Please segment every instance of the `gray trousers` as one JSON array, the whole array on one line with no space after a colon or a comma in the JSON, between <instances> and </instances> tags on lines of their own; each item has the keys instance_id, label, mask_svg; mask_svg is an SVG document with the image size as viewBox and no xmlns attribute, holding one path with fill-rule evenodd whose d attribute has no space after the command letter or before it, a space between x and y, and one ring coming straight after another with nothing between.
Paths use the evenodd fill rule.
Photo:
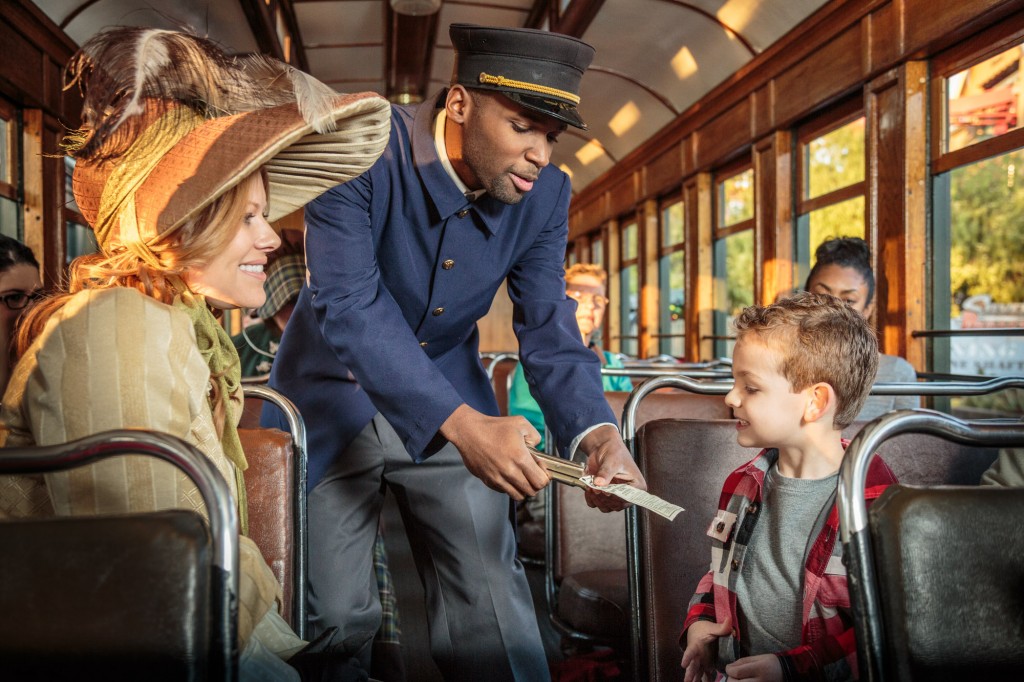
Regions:
<instances>
[{"instance_id":1,"label":"gray trousers","mask_svg":"<svg viewBox=\"0 0 1024 682\"><path fill-rule=\"evenodd\" d=\"M380 623L381 611L372 562L372 550L386 485L392 491L401 513L426 596L431 653L446 680L501 680L544 681L550 678L525 571L516 556L510 497L490 489L468 472L456 448L450 444L421 464L414 464L391 425L378 413L308 495L310 624L314 636L328 627L337 625L350 649L366 651ZM360 656L368 669L367 652Z\"/></svg>"}]
</instances>

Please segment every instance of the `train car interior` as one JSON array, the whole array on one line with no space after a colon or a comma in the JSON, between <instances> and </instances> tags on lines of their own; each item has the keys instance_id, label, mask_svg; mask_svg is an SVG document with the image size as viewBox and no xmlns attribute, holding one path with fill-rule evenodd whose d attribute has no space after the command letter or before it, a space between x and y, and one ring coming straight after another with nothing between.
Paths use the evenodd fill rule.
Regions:
<instances>
[{"instance_id":1,"label":"train car interior","mask_svg":"<svg viewBox=\"0 0 1024 682\"><path fill-rule=\"evenodd\" d=\"M732 388L737 319L748 306L773 304L805 289L837 294L864 317L876 335L881 364L867 401L872 411L843 429L845 454L834 491L856 643L846 680L1020 679L1024 671L1024 547L1015 516L1024 506L1024 0L123 0L0 0L0 235L28 246L38 265L41 293L66 283L73 260L101 249L73 190L74 159L64 154L64 137L82 125L82 94L64 69L85 41L110 26L180 30L210 39L231 56L266 55L309 74L339 93L377 93L396 106L429 103L453 83L453 24L533 29L572 36L596 49L579 86L579 111L588 126L562 129L547 161L571 181L564 268L591 263L602 272L601 316L586 339L604 360L605 394L627 448L655 494L687 509L671 522L639 507L605 515L587 506L582 490L552 483L543 498L509 507L520 540L514 564L526 574L552 681L683 681L681 634L691 596L708 567L710 521L725 477L758 453L738 443L737 421L723 399ZM176 512L91 528L84 519L33 527L0 509L3 575L0 679L56 679L82 663L81 679L137 679L138 667L90 668L89 647L116 661L116 646L161 648L131 624L166 615L163 679L237 679L239 656L225 594L237 590L237 573L219 545L239 520ZM267 384L270 361L243 381L246 404L238 435L252 466L245 473L250 534L282 587L283 619L301 638L308 636L308 556L319 548L307 536L307 432L311 417ZM369 676L387 682L433 682L446 678L432 656L429 605L394 490L385 495L379 526L399 625ZM95 600L55 597L61 562L95 562L88 538L142 540L151 521L155 552L139 568L163 587L177 583L202 605L179 603L135 584L114 600L89 572L65 587L108 595ZM516 414L514 393L531 356L516 334L524 323L512 285L500 287L475 329L483 376L493 389L499 416ZM43 474L97 458L103 438L57 450L0 447L0 475ZM851 299L821 273L850 270L849 261L825 261L837 243L855 244L866 300ZM865 481L875 452L900 482L865 509ZM0 321L7 324L42 294L7 288L0 258ZM301 208L271 226L301 256L305 216ZM256 310L235 309L219 320L233 338L261 321ZM77 619L83 630L50 627L22 597L33 596L63 620ZM259 425L267 403L282 409L291 435ZM140 431L139 451L181 449L182 444ZM123 454L131 433L109 432L113 454ZM541 426L549 454L570 446ZM32 527L52 538L47 552L34 551ZM1 338L11 359L15 342L6 327ZM261 352L272 362L279 338Z\"/></svg>"}]
</instances>

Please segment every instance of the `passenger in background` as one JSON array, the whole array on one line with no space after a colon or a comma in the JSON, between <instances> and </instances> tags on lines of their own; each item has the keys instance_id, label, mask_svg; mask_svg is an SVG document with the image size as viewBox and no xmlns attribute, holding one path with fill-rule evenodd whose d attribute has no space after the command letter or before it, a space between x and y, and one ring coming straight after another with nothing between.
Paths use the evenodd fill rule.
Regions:
<instances>
[{"instance_id":1,"label":"passenger in background","mask_svg":"<svg viewBox=\"0 0 1024 682\"><path fill-rule=\"evenodd\" d=\"M982 475L981 484L986 485L1012 487L1024 487L1024 448L1005 448L1000 450L997 459L987 471Z\"/></svg>"},{"instance_id":2,"label":"passenger in background","mask_svg":"<svg viewBox=\"0 0 1024 682\"><path fill-rule=\"evenodd\" d=\"M875 279L871 265L869 247L863 239L855 237L828 238L816 249L815 256L816 262L807 279L805 290L815 293L831 294L840 298L865 318L869 320L875 308ZM892 396L878 395L868 397L855 421L868 421L894 410L920 408L920 399L916 396ZM911 364L899 356L880 354L877 374L873 383L908 383L917 381L916 372Z\"/></svg>"},{"instance_id":3,"label":"passenger in background","mask_svg":"<svg viewBox=\"0 0 1024 682\"><path fill-rule=\"evenodd\" d=\"M16 323L26 306L41 295L40 271L38 263L31 249L24 244L5 235L0 235L0 300L3 304L0 309L0 348L4 348L4 354L0 361L0 395L6 387L11 369L14 363L12 342Z\"/></svg>"},{"instance_id":4,"label":"passenger in background","mask_svg":"<svg viewBox=\"0 0 1024 682\"><path fill-rule=\"evenodd\" d=\"M737 339L733 356L734 386L724 399L738 420L737 442L742 446L764 448L752 461L736 469L725 481L717 514L707 530L712 546L711 570L701 580L692 599L681 636L685 682L703 682L705 674L714 679L775 681L803 679L853 680L857 677L855 644L836 504L838 472L845 450L842 429L852 423L868 393L878 364L877 339L868 322L837 298L803 292L772 305L747 307L736 320ZM875 457L868 474L867 500L874 500L895 478L883 461Z\"/></svg>"},{"instance_id":5,"label":"passenger in background","mask_svg":"<svg viewBox=\"0 0 1024 682\"><path fill-rule=\"evenodd\" d=\"M298 252L290 252L276 256L266 267L266 281L264 286L267 296L266 302L252 313L262 321L244 328L240 333L232 337L232 341L240 357L242 377L259 377L268 375L278 348L282 334L290 317L305 278L305 263L300 244Z\"/></svg>"},{"instance_id":6,"label":"passenger in background","mask_svg":"<svg viewBox=\"0 0 1024 682\"><path fill-rule=\"evenodd\" d=\"M240 357L242 377L266 377L270 371L279 346L281 336L291 316L295 302L305 281L306 269L301 233L297 238L289 235L290 229L281 233L282 247L274 256L265 269L267 277L264 286L267 301L253 312L263 321L252 325L231 338ZM373 641L372 670L373 678L385 682L397 682L406 679L400 646L400 622L393 580L388 566L386 549L381 527L373 544L373 566L382 608L381 625Z\"/></svg>"},{"instance_id":7,"label":"passenger in background","mask_svg":"<svg viewBox=\"0 0 1024 682\"><path fill-rule=\"evenodd\" d=\"M621 368L623 364L619 356L603 350L594 341L595 334L600 331L609 300L606 295L607 274L601 267L593 264L577 263L565 272L566 296L576 301L577 305L575 315L582 337L583 343L593 350L605 368ZM537 448L544 449L545 422L541 409L531 394L523 365L518 364L513 376L509 399L509 414L525 416L543 437ZM604 391L632 391L632 383L627 376L602 376Z\"/></svg>"},{"instance_id":8,"label":"passenger in background","mask_svg":"<svg viewBox=\"0 0 1024 682\"><path fill-rule=\"evenodd\" d=\"M601 349L594 341L594 337L600 332L609 301L606 289L607 274L599 265L579 263L570 267L565 273L566 296L576 301L577 305L575 315L584 344L596 353L604 368L621 368L623 364L619 356ZM527 499L519 508L519 541L520 551L523 556L539 559L544 555L544 489L536 495ZM541 409L532 394L521 362L514 371L509 397L509 414L522 416L528 419L542 437L536 448L545 449L545 421ZM632 391L632 383L628 377L601 375L604 391Z\"/></svg>"},{"instance_id":9,"label":"passenger in background","mask_svg":"<svg viewBox=\"0 0 1024 682\"><path fill-rule=\"evenodd\" d=\"M239 594L233 596L237 605L241 679L325 680L365 674L342 647L334 647L332 631L307 648L278 614L281 586L246 532L245 458L236 429L242 401L238 355L217 316L225 309L261 306L265 300L263 266L280 241L268 221L292 212L333 185L349 181L374 163L387 142L390 110L386 99L370 94L339 96L317 81L276 60L230 58L210 41L174 31L115 27L90 39L68 66L68 82L84 88L83 128L65 138L65 148L77 159L72 183L76 202L95 233L100 250L72 263L67 290L32 307L18 331L19 360L2 401L0 443L6 447L58 444L114 428L147 428L180 437L198 448L220 472L236 498L241 526ZM195 484L169 464L142 457L123 457L71 472L5 478L0 485L0 516L84 515L179 508L204 512ZM316 164L320 154L330 155L335 164ZM279 156L291 160L284 173Z\"/></svg>"}]
</instances>

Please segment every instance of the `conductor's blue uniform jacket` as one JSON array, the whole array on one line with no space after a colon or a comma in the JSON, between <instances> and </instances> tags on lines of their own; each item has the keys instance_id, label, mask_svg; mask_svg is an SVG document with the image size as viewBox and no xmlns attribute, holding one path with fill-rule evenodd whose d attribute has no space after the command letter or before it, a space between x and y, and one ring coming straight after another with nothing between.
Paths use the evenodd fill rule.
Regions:
<instances>
[{"instance_id":1,"label":"conductor's blue uniform jacket","mask_svg":"<svg viewBox=\"0 0 1024 682\"><path fill-rule=\"evenodd\" d=\"M568 235L567 212L571 194L569 177L553 166L544 167L533 187L516 206L503 204L485 194L471 204L444 170L433 143L433 119L446 94L419 105L394 107L389 145L379 160L362 176L330 190L305 208L308 280L298 299L273 366L269 383L296 403L307 426L310 490L378 411L392 424L413 459L421 461L445 444L438 429L462 402L485 414L499 415L495 396L479 358L477 321L487 313L497 289L506 278L514 310L513 324L525 373L559 443L568 444L592 425L616 421L603 395L599 361L582 343L575 315L575 302L566 298L563 265ZM266 413L263 424L285 428L278 415Z\"/></svg>"}]
</instances>

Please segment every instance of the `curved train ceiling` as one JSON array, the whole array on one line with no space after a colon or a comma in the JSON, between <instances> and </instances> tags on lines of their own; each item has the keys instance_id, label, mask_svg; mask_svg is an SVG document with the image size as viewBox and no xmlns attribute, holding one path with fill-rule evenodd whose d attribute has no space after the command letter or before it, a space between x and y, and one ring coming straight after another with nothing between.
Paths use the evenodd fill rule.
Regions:
<instances>
[{"instance_id":1,"label":"curved train ceiling","mask_svg":"<svg viewBox=\"0 0 1024 682\"><path fill-rule=\"evenodd\" d=\"M36 5L79 44L105 26L120 24L175 28L187 25L238 52L259 51L291 56L289 60L340 91L374 90L399 101L416 101L447 85L452 67L452 49L446 28L455 21L513 27L551 28L583 39L596 47L596 58L583 80L581 112L591 128L584 133L570 129L560 140L551 161L571 174L576 192L585 187L828 1L812 0L442 0L440 10L428 16L410 16L393 12L388 0L35 0Z\"/></svg>"}]
</instances>

